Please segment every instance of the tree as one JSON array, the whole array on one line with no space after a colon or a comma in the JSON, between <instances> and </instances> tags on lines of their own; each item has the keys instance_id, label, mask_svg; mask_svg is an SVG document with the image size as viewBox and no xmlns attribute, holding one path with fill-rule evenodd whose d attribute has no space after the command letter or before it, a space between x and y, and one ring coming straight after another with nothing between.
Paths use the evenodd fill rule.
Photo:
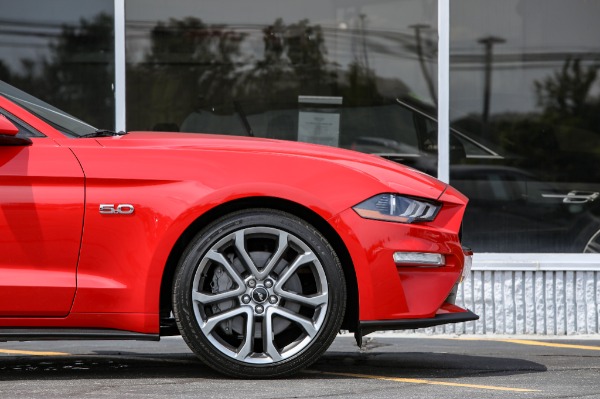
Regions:
<instances>
[{"instance_id":1,"label":"tree","mask_svg":"<svg viewBox=\"0 0 600 399\"><path fill-rule=\"evenodd\" d=\"M194 16L181 19L171 19L167 22L160 22L150 30L150 47L141 64L128 64L128 103L133 103L136 107L130 107L128 114L128 125L137 129L142 128L151 129L157 123L167 123L172 126L178 125L198 102L198 98L202 96L202 102L219 112L229 112L223 109L238 93L239 89L235 83L237 79L237 62L240 54L239 47L246 34L235 32L222 25L209 25Z\"/></svg>"},{"instance_id":2,"label":"tree","mask_svg":"<svg viewBox=\"0 0 600 399\"><path fill-rule=\"evenodd\" d=\"M114 124L114 97L112 87L114 81L113 20L112 16L102 13L90 19L81 18L78 26L63 24L59 36L49 44L49 56L40 60L26 59L21 60L22 67L19 73L11 76L11 82L20 88L98 127L112 128Z\"/></svg>"},{"instance_id":3,"label":"tree","mask_svg":"<svg viewBox=\"0 0 600 399\"><path fill-rule=\"evenodd\" d=\"M548 122L556 124L589 130L600 134L600 99L590 94L598 75L598 66L582 67L580 59L570 59L565 61L561 69L543 80L534 82L538 104L542 109L543 118Z\"/></svg>"}]
</instances>

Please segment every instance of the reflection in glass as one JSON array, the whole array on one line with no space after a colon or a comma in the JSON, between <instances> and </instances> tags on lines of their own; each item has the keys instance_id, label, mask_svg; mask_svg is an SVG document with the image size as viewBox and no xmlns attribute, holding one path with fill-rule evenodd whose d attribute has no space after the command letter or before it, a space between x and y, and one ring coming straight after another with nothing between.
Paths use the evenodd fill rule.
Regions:
<instances>
[{"instance_id":1,"label":"reflection in glass","mask_svg":"<svg viewBox=\"0 0 600 399\"><path fill-rule=\"evenodd\" d=\"M126 4L127 70L127 128L134 129L198 132L243 135L312 142L383 154L390 158L426 168L434 174L437 145L430 139L437 134L435 127L415 126L412 113L397 100L413 102L435 109L436 95L436 1L428 0L338 2L334 1L314 1L300 2L269 0L248 3L240 0L210 1L195 3L180 0L171 2L128 0Z\"/></svg>"},{"instance_id":2,"label":"reflection in glass","mask_svg":"<svg viewBox=\"0 0 600 399\"><path fill-rule=\"evenodd\" d=\"M583 0L517 0L495 1L454 0L451 4L451 123L452 129L493 152L495 156L479 156L465 146L465 157L452 159L451 183L471 198L464 222L464 242L480 252L600 252L600 167L600 83L598 79L600 48L597 39L600 35L600 27L596 22L600 14L600 4Z\"/></svg>"},{"instance_id":3,"label":"reflection in glass","mask_svg":"<svg viewBox=\"0 0 600 399\"><path fill-rule=\"evenodd\" d=\"M114 97L112 88L114 83L114 43L113 0L102 0L83 2L75 0L55 0L51 2L28 0L13 1L0 0L2 15L0 22L0 79L97 126L111 129L114 125Z\"/></svg>"}]
</instances>

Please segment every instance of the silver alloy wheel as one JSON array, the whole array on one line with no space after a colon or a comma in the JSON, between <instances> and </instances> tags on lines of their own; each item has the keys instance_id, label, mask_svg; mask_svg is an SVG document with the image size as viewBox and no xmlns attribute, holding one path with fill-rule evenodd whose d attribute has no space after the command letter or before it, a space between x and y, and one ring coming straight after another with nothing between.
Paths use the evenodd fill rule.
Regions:
<instances>
[{"instance_id":1,"label":"silver alloy wheel","mask_svg":"<svg viewBox=\"0 0 600 399\"><path fill-rule=\"evenodd\" d=\"M600 230L599 230L590 238L585 247L583 252L586 253L600 253Z\"/></svg>"},{"instance_id":2,"label":"silver alloy wheel","mask_svg":"<svg viewBox=\"0 0 600 399\"><path fill-rule=\"evenodd\" d=\"M260 226L239 229L221 238L202 255L195 270L191 287L192 305L196 321L202 333L216 349L231 359L248 364L270 364L287 359L302 351L311 343L323 326L329 303L327 277L321 262L305 241L293 234L277 228Z\"/></svg>"}]
</instances>

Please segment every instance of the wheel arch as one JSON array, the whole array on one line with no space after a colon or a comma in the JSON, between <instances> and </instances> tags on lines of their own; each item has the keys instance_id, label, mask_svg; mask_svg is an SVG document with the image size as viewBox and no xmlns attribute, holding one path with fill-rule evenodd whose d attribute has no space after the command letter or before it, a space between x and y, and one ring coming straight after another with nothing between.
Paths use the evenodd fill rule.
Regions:
<instances>
[{"instance_id":1,"label":"wheel arch","mask_svg":"<svg viewBox=\"0 0 600 399\"><path fill-rule=\"evenodd\" d=\"M253 208L265 208L287 212L306 221L316 228L329 242L338 256L343 269L346 282L347 296L346 308L341 328L354 331L358 325L359 309L358 284L354 267L351 256L342 239L328 222L315 212L295 202L279 198L269 197L246 197L248 198L237 199L214 207L194 220L180 236L173 247L168 257L163 273L160 289L160 316L161 320L169 318L172 307L171 299L173 280L178 263L186 247L198 232L213 221L228 214L241 210Z\"/></svg>"}]
</instances>

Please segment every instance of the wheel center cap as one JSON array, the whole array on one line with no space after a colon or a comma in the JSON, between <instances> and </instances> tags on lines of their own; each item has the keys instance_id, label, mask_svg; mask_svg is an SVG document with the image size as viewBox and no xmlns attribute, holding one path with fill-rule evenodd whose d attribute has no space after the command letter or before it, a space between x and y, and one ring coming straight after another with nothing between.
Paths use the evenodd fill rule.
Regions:
<instances>
[{"instance_id":1,"label":"wheel center cap","mask_svg":"<svg viewBox=\"0 0 600 399\"><path fill-rule=\"evenodd\" d=\"M262 303L266 301L268 297L268 291L264 288L260 287L255 289L252 293L252 299L257 303Z\"/></svg>"}]
</instances>

